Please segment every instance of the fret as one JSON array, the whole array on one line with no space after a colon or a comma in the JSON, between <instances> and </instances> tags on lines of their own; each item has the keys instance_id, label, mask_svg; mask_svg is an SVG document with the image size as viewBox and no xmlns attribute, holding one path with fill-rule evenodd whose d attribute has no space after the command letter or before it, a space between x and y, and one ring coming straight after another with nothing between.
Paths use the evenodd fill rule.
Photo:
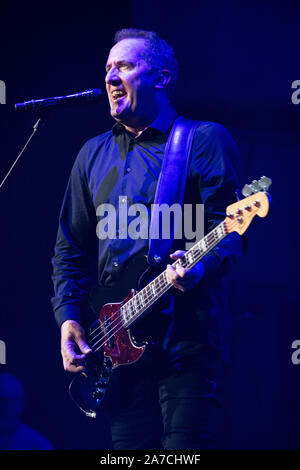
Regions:
<instances>
[{"instance_id":1,"label":"fret","mask_svg":"<svg viewBox=\"0 0 300 470\"><path fill-rule=\"evenodd\" d=\"M135 300L136 304L136 305L138 309L143 308L144 304L144 298L143 291L140 291L133 299Z\"/></svg>"},{"instance_id":2,"label":"fret","mask_svg":"<svg viewBox=\"0 0 300 470\"><path fill-rule=\"evenodd\" d=\"M164 271L139 292L122 307L122 314L125 325L128 326L136 319L158 299L162 295L173 285L168 282L166 276L166 272ZM173 266L180 265L186 268L191 268L216 245L220 240L226 236L226 229L225 222L223 221L201 240L192 247L180 260L176 260ZM123 314L123 307L126 307Z\"/></svg>"},{"instance_id":3,"label":"fret","mask_svg":"<svg viewBox=\"0 0 300 470\"><path fill-rule=\"evenodd\" d=\"M128 304L130 303L128 302L122 306L121 309L121 313L123 321L123 322L125 325L131 320L132 312L131 312Z\"/></svg>"},{"instance_id":4,"label":"fret","mask_svg":"<svg viewBox=\"0 0 300 470\"><path fill-rule=\"evenodd\" d=\"M152 282L154 285L157 292L159 290L160 282L160 276L159 276L153 280Z\"/></svg>"},{"instance_id":5,"label":"fret","mask_svg":"<svg viewBox=\"0 0 300 470\"><path fill-rule=\"evenodd\" d=\"M90 329L89 336L93 343L91 346L96 353L102 346L112 348L116 345L114 338L122 327L128 327L165 292L172 287L172 283L167 282L166 270L134 296L131 290L131 297L126 303L116 304L117 310L114 310L112 304L107 304L111 309L109 316L107 315L108 311L101 309L98 325L93 324ZM208 234L203 239L198 242L189 250L185 254L182 258L175 261L172 266L176 268L179 265L190 268L198 262L224 238L230 233L235 231L242 235L250 224L254 215L258 215L263 218L267 215L269 206L267 196L262 200L263 193L258 193L261 195L254 194L247 199L252 203L246 205L243 218L236 217L235 213L242 210L240 207L240 202L233 204L226 209L229 213L225 220L218 225ZM125 332L120 333L121 346L125 345L122 338ZM126 364L130 363L128 360L126 354ZM116 365L125 364L125 362L121 362ZM247 216L248 208L251 213ZM113 355L111 355L111 362L113 362ZM134 361L137 360L135 354ZM121 354L117 357L121 358Z\"/></svg>"},{"instance_id":6,"label":"fret","mask_svg":"<svg viewBox=\"0 0 300 470\"><path fill-rule=\"evenodd\" d=\"M155 285L155 283L153 282L150 283L150 289L151 287L153 297L155 297L157 295L157 291Z\"/></svg>"},{"instance_id":7,"label":"fret","mask_svg":"<svg viewBox=\"0 0 300 470\"><path fill-rule=\"evenodd\" d=\"M146 297L147 299L151 298L152 293L151 292L151 287L149 284L148 287L147 285L145 289ZM148 299L147 302L149 301Z\"/></svg>"},{"instance_id":8,"label":"fret","mask_svg":"<svg viewBox=\"0 0 300 470\"><path fill-rule=\"evenodd\" d=\"M206 246L204 240L201 240L196 246L199 248L200 254L204 253L206 249Z\"/></svg>"},{"instance_id":9,"label":"fret","mask_svg":"<svg viewBox=\"0 0 300 470\"><path fill-rule=\"evenodd\" d=\"M204 251L208 251L209 246L209 242L206 236L203 240L204 244Z\"/></svg>"},{"instance_id":10,"label":"fret","mask_svg":"<svg viewBox=\"0 0 300 470\"><path fill-rule=\"evenodd\" d=\"M201 253L199 248L197 248L196 245L193 249L194 257L195 259L199 259L200 253Z\"/></svg>"},{"instance_id":11,"label":"fret","mask_svg":"<svg viewBox=\"0 0 300 470\"><path fill-rule=\"evenodd\" d=\"M224 222L222 222L213 230L195 245L185 254L185 258L187 258L189 262L189 267L192 267L194 265L207 253L223 238L226 236L226 232Z\"/></svg>"},{"instance_id":12,"label":"fret","mask_svg":"<svg viewBox=\"0 0 300 470\"><path fill-rule=\"evenodd\" d=\"M189 257L187 252L181 259L176 262L178 263L184 267L188 267L189 261ZM191 263L191 260L190 261Z\"/></svg>"},{"instance_id":13,"label":"fret","mask_svg":"<svg viewBox=\"0 0 300 470\"><path fill-rule=\"evenodd\" d=\"M164 292L164 289L167 287L169 287L169 283L166 277L166 272L163 272L159 277L159 286L161 287L159 287L162 292Z\"/></svg>"},{"instance_id":14,"label":"fret","mask_svg":"<svg viewBox=\"0 0 300 470\"><path fill-rule=\"evenodd\" d=\"M194 254L192 250L191 250L187 253L186 253L185 257L190 265L193 264L194 260Z\"/></svg>"}]
</instances>

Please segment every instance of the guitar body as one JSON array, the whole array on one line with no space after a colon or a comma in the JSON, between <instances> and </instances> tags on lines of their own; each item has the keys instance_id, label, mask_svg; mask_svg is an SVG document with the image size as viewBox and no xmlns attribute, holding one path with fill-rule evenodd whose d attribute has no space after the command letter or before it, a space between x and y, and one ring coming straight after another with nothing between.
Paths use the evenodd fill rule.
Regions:
<instances>
[{"instance_id":1,"label":"guitar body","mask_svg":"<svg viewBox=\"0 0 300 470\"><path fill-rule=\"evenodd\" d=\"M139 254L131 259L125 267L118 281L118 288L98 286L94 287L90 294L90 304L95 314L97 319L89 328L87 332L89 338L93 335L93 331L100 326L103 335L110 335L110 331L113 330L113 338L105 342L103 346L104 355L111 357L114 367L121 365L125 365L134 362L141 356L145 349L145 344L152 339L147 333L148 326L146 317L151 310L150 308L144 314L140 316L130 328L116 327L117 324L121 324L122 322L120 309L139 291L162 271L154 268L148 264L145 254ZM157 310L164 310L169 305L167 296L163 296L156 304ZM90 345L94 350L94 341Z\"/></svg>"},{"instance_id":2,"label":"guitar body","mask_svg":"<svg viewBox=\"0 0 300 470\"><path fill-rule=\"evenodd\" d=\"M123 302L119 303L112 303L106 304L101 308L98 321L101 327L102 334L112 337L103 343L103 353L105 357L110 357L113 368L122 365L130 364L138 360L144 352L146 345L139 346L135 343L134 339L131 335L131 331L122 326L116 327L116 331L113 330L114 325L121 323L120 312L121 307L133 297L135 291L132 289Z\"/></svg>"},{"instance_id":3,"label":"guitar body","mask_svg":"<svg viewBox=\"0 0 300 470\"><path fill-rule=\"evenodd\" d=\"M125 267L118 283L118 288L98 286L94 287L90 294L90 304L96 316L96 320L87 329L87 341L94 352L86 362L86 371L76 375L70 385L70 394L72 399L87 415L92 416L99 407L105 395L113 370L119 366L132 364L140 359L146 349L147 341L147 317L143 314L130 328L125 328L122 323L121 308L134 297L135 293L149 283L160 271L149 266L145 255L141 254L132 258ZM158 301L162 309L168 307L168 301L165 295ZM147 309L146 314L150 313L151 309ZM89 411L85 411L88 406Z\"/></svg>"}]
</instances>

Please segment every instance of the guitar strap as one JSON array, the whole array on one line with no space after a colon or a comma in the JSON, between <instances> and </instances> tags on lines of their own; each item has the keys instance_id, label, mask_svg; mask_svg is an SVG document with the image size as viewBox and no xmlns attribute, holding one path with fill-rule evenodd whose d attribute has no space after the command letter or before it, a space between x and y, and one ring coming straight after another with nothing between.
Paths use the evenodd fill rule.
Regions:
<instances>
[{"instance_id":1,"label":"guitar strap","mask_svg":"<svg viewBox=\"0 0 300 470\"><path fill-rule=\"evenodd\" d=\"M167 209L174 204L178 204L182 207L185 189L186 180L188 172L194 133L200 122L180 116L175 120L168 138L165 150L162 166L156 190L155 199L151 213L151 217L149 241L148 262L152 265L157 265L168 262L173 241L178 229L180 219L176 218L176 212L174 212L174 223L171 223L171 211L168 210L168 217L170 218L170 234L162 233L162 222L163 218L160 207L163 203Z\"/></svg>"}]
</instances>

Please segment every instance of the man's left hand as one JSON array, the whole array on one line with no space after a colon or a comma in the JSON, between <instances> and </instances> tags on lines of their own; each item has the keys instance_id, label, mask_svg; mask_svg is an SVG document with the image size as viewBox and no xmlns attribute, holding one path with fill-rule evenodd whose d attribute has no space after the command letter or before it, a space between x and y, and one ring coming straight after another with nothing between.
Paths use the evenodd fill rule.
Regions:
<instances>
[{"instance_id":1,"label":"man's left hand","mask_svg":"<svg viewBox=\"0 0 300 470\"><path fill-rule=\"evenodd\" d=\"M205 269L203 264L200 260L193 268L187 269L180 265L176 266L176 270L172 265L167 265L166 274L167 280L175 287L184 292L188 291L193 287L203 278ZM182 257L187 251L178 250L173 253L169 256L174 260L176 260Z\"/></svg>"}]
</instances>

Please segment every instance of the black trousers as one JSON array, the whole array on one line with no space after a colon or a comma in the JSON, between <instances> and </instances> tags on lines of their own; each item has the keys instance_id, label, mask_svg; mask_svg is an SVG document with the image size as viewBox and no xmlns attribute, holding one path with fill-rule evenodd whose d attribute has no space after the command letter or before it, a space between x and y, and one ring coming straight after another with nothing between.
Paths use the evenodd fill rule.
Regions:
<instances>
[{"instance_id":1,"label":"black trousers","mask_svg":"<svg viewBox=\"0 0 300 470\"><path fill-rule=\"evenodd\" d=\"M223 428L222 410L223 394L223 368L220 361L209 361L202 355L167 357L165 353L156 350L146 354L135 364L120 367L114 372L108 395L107 408L111 429L113 448L121 450L146 449L158 450L163 449L177 450L186 449L211 449L220 448L220 438Z\"/></svg>"}]
</instances>

